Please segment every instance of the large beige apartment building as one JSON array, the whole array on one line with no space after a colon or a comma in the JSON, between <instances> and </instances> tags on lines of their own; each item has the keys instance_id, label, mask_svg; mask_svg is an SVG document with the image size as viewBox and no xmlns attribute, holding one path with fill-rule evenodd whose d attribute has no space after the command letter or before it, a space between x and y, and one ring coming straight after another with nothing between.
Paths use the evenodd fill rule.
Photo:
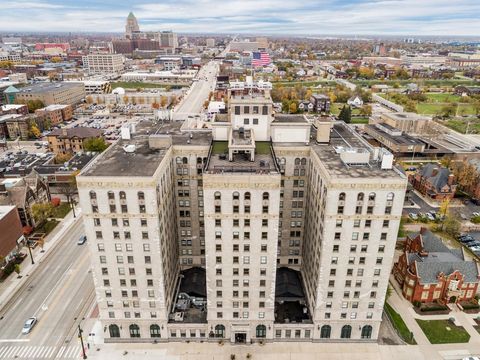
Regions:
<instances>
[{"instance_id":1,"label":"large beige apartment building","mask_svg":"<svg viewBox=\"0 0 480 360\"><path fill-rule=\"evenodd\" d=\"M124 58L122 54L90 54L82 57L83 65L84 69L90 74L120 73L124 68Z\"/></svg>"},{"instance_id":2,"label":"large beige apartment building","mask_svg":"<svg viewBox=\"0 0 480 360\"><path fill-rule=\"evenodd\" d=\"M98 303L107 341L203 341L220 340L242 343L265 341L374 341L378 335L407 182L406 177L392 165L393 157L388 151L372 147L342 122L310 120L301 115L274 114L269 92L231 91L228 115L219 115L207 124L184 122L156 123L144 120L134 126L122 129L122 138L83 169L77 181L91 255Z\"/></svg>"},{"instance_id":3,"label":"large beige apartment building","mask_svg":"<svg viewBox=\"0 0 480 360\"><path fill-rule=\"evenodd\" d=\"M57 104L68 105L76 105L85 99L85 91L83 83L63 82L46 82L44 83L39 83L21 88L15 95L15 103L26 103L31 100L41 100L45 106Z\"/></svg>"}]
</instances>

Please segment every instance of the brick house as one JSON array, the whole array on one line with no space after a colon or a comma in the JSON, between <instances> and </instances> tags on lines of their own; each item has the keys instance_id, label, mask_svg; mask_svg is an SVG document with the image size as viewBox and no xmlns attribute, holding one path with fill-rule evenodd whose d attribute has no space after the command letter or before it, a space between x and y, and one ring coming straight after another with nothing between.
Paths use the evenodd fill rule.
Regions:
<instances>
[{"instance_id":1,"label":"brick house","mask_svg":"<svg viewBox=\"0 0 480 360\"><path fill-rule=\"evenodd\" d=\"M77 153L78 152L83 151L83 142L88 139L93 138L100 138L104 132L102 130L84 127L79 127L77 128L68 128L57 129L53 131L47 135L47 139L49 144L49 150L57 154Z\"/></svg>"},{"instance_id":2,"label":"brick house","mask_svg":"<svg viewBox=\"0 0 480 360\"><path fill-rule=\"evenodd\" d=\"M403 253L393 267L393 273L396 279L401 286L403 296L412 303L419 302L425 303L438 301L443 304L472 300L476 295L480 279L480 274L476 262L465 260L462 249L450 249L438 238L426 228L422 228L419 233L407 236Z\"/></svg>"},{"instance_id":3,"label":"brick house","mask_svg":"<svg viewBox=\"0 0 480 360\"><path fill-rule=\"evenodd\" d=\"M414 174L409 176L409 180L413 187L422 194L428 196L432 199L441 201L445 199L451 200L454 197L457 185L454 176L449 169L441 167L437 164L426 164Z\"/></svg>"}]
</instances>

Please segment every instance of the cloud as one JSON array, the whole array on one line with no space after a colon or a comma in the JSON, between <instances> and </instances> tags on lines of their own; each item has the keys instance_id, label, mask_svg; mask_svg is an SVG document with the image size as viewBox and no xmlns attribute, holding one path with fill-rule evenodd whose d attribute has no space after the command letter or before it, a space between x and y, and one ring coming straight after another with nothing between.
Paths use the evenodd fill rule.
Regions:
<instances>
[{"instance_id":1,"label":"cloud","mask_svg":"<svg viewBox=\"0 0 480 360\"><path fill-rule=\"evenodd\" d=\"M150 0L140 0L133 3L123 0L108 0L100 2L93 0L65 0L19 1L8 0L0 4L0 30L9 31L52 31L123 32L126 16L130 10L136 14L142 30L160 30L171 29L178 32L182 32L290 34L405 34L432 35L474 35L480 33L480 1L473 0L306 0L299 2L280 0L226 0L222 2L215 0L167 0L157 3Z\"/></svg>"}]
</instances>

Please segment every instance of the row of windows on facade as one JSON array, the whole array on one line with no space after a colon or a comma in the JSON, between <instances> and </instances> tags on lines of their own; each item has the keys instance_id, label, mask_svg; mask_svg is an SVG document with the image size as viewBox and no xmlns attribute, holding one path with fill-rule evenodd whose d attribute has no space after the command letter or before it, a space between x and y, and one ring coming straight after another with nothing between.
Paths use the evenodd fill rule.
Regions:
<instances>
[{"instance_id":1,"label":"row of windows on facade","mask_svg":"<svg viewBox=\"0 0 480 360\"><path fill-rule=\"evenodd\" d=\"M125 276L127 273L125 268L123 267L118 267L117 270L118 275L123 276ZM109 275L109 271L107 267L102 267L101 270L101 272L103 276L107 276ZM135 268L131 267L132 268L128 268L128 274L132 276L136 275L136 271ZM147 276L151 276L153 274L152 269L153 268L145 268L145 273Z\"/></svg>"},{"instance_id":2,"label":"row of windows on facade","mask_svg":"<svg viewBox=\"0 0 480 360\"><path fill-rule=\"evenodd\" d=\"M155 298L155 291L152 289L148 289L147 292L147 297L150 298ZM128 290L121 290L121 297L124 298L129 298L129 295ZM133 298L137 298L139 297L138 292L138 290L132 290L130 291L132 299ZM106 291L105 289L105 297L107 298L111 298L112 296L112 290L107 289Z\"/></svg>"},{"instance_id":3,"label":"row of windows on facade","mask_svg":"<svg viewBox=\"0 0 480 360\"><path fill-rule=\"evenodd\" d=\"M114 246L114 250L117 252L122 252L124 251L123 246L125 247L125 251L129 252L133 252L133 243L127 243L123 244L119 243L115 243ZM105 252L105 244L103 243L99 243L98 242L97 247L98 252ZM143 248L143 252L150 252L150 244L148 243L144 243L142 244Z\"/></svg>"},{"instance_id":4,"label":"row of windows on facade","mask_svg":"<svg viewBox=\"0 0 480 360\"><path fill-rule=\"evenodd\" d=\"M232 268L232 273L234 276L238 276L240 273L239 268ZM266 268L260 268L259 272L260 276L266 276ZM243 275L246 276L250 275L250 269L248 268L243 268ZM218 276L222 275L222 268L215 268L216 274Z\"/></svg>"},{"instance_id":5,"label":"row of windows on facade","mask_svg":"<svg viewBox=\"0 0 480 360\"><path fill-rule=\"evenodd\" d=\"M121 204L120 207L121 213L124 214L128 213L128 206L125 204ZM115 213L117 212L117 208L115 204L110 204L109 207L109 212L111 213ZM146 207L144 204L140 204L138 209L139 213L146 213ZM98 213L99 211L98 205L93 205L92 203L92 212L94 213Z\"/></svg>"},{"instance_id":6,"label":"row of windows on facade","mask_svg":"<svg viewBox=\"0 0 480 360\"><path fill-rule=\"evenodd\" d=\"M114 200L115 198L115 193L112 191L108 191L107 194L107 198L110 200ZM92 190L92 191L89 192L89 195L91 200L95 200L97 199L97 195L96 192ZM144 192L140 191L138 193L137 191L137 196L138 200L145 200L145 196ZM119 194L119 198L123 200L127 199L126 198L126 194L124 191L120 191Z\"/></svg>"},{"instance_id":7,"label":"row of windows on facade","mask_svg":"<svg viewBox=\"0 0 480 360\"><path fill-rule=\"evenodd\" d=\"M359 247L356 245L350 245L350 253L356 253ZM361 245L360 248L360 252L363 253L367 253L368 251L368 245ZM332 252L337 253L340 251L340 245L333 245L333 247ZM379 253L384 253L385 249L385 245L379 245L378 250ZM378 256L376 264L382 264L382 258Z\"/></svg>"},{"instance_id":8,"label":"row of windows on facade","mask_svg":"<svg viewBox=\"0 0 480 360\"><path fill-rule=\"evenodd\" d=\"M250 264L250 256L242 256L242 264ZM235 264L240 264L240 257L238 256L233 256L232 259L232 263ZM260 256L260 264L267 264L267 256ZM222 260L223 261L221 256L217 256L216 259L216 264L222 264Z\"/></svg>"},{"instance_id":9,"label":"row of windows on facade","mask_svg":"<svg viewBox=\"0 0 480 360\"><path fill-rule=\"evenodd\" d=\"M357 194L357 201L364 201L365 197L365 193L361 192ZM368 194L368 201L375 201L376 195L376 193L372 192ZM387 194L386 199L388 201L393 201L394 199L394 193L391 192ZM342 192L339 195L338 200L341 201L345 201L346 199L346 193Z\"/></svg>"},{"instance_id":10,"label":"row of windows on facade","mask_svg":"<svg viewBox=\"0 0 480 360\"><path fill-rule=\"evenodd\" d=\"M307 339L311 338L311 329L275 329L275 338L279 339L282 338L294 338L301 339L303 330L303 338ZM223 339L226 335L225 326L218 323L208 336ZM331 338L332 329L330 325L319 326L320 334L320 339L327 339ZM373 329L371 325L365 325L361 327L361 339L370 339L372 336ZM108 326L110 338L116 338L120 337L121 326L114 324ZM129 336L132 338L139 338L141 337L139 325L134 324L129 325ZM341 329L340 338L345 339L351 338L352 334L352 325L344 325ZM154 324L149 327L151 338L161 338L161 326ZM258 325L255 330L255 338L266 338L267 332L267 327L264 325ZM180 338L187 338L187 330L170 330L170 338L176 338L180 331ZM190 338L196 338L198 333L200 338L205 338L207 334L202 330L189 330L188 334Z\"/></svg>"},{"instance_id":11,"label":"row of windows on facade","mask_svg":"<svg viewBox=\"0 0 480 360\"><path fill-rule=\"evenodd\" d=\"M259 106L254 106L247 105L243 106L243 114L249 114L251 108L251 113L254 114L260 114L260 109L263 116L264 115L268 115L268 107L267 105ZM235 105L234 110L235 115L240 115L241 113L242 106L236 106Z\"/></svg>"},{"instance_id":12,"label":"row of windows on facade","mask_svg":"<svg viewBox=\"0 0 480 360\"><path fill-rule=\"evenodd\" d=\"M361 297L360 296L360 291L357 290L352 293L350 290L347 290L343 291L343 298L348 300L351 296L356 299ZM326 298L330 299L334 298L335 292L333 291L328 291L327 294ZM376 291L371 291L370 294L370 298L372 299L376 298ZM334 287L335 285L335 281L333 280L329 280L329 287ZM352 281L347 279L346 283L347 284L348 284L347 288L351 287ZM339 294L339 292L336 293Z\"/></svg>"},{"instance_id":13,"label":"row of windows on facade","mask_svg":"<svg viewBox=\"0 0 480 360\"><path fill-rule=\"evenodd\" d=\"M342 263L345 263L345 261L346 259L347 260L347 264L351 265L355 265L356 263L357 258L353 256L351 256L347 258L345 257L341 260L344 260ZM365 265L366 263L366 257L358 257L358 265ZM332 257L331 260L331 264L339 264L339 262L338 257ZM383 258L377 258L377 264L382 264L383 260L379 260ZM377 270L381 270L379 269L374 269L374 274Z\"/></svg>"},{"instance_id":14,"label":"row of windows on facade","mask_svg":"<svg viewBox=\"0 0 480 360\"><path fill-rule=\"evenodd\" d=\"M353 227L356 228L357 228L361 227L362 221L361 219L355 219L353 223ZM372 220L368 219L363 221L364 227L369 228L370 228L372 224ZM388 220L383 220L382 223L382 227L384 228L388 228L390 224L390 221ZM343 219L337 219L336 222L336 227L339 228L343 226Z\"/></svg>"},{"instance_id":15,"label":"row of windows on facade","mask_svg":"<svg viewBox=\"0 0 480 360\"><path fill-rule=\"evenodd\" d=\"M239 244L233 244L232 247L232 251L234 252L238 252L240 251L240 247ZM250 244L244 244L243 247L243 252L250 252ZM261 244L260 247L260 252L267 252L267 245L265 244ZM222 250L222 245L220 244L216 244L215 247L215 251L217 252L221 252Z\"/></svg>"},{"instance_id":16,"label":"row of windows on facade","mask_svg":"<svg viewBox=\"0 0 480 360\"><path fill-rule=\"evenodd\" d=\"M232 233L232 237L235 241L236 240L240 239L240 231L233 231ZM220 240L222 239L222 231L217 230L216 232L215 230L215 239ZM243 234L243 239L245 240L249 240L250 238L250 232L244 231ZM263 240L267 240L268 238L268 232L261 232L261 239Z\"/></svg>"},{"instance_id":17,"label":"row of windows on facade","mask_svg":"<svg viewBox=\"0 0 480 360\"><path fill-rule=\"evenodd\" d=\"M149 235L147 231L142 231L141 233L142 239L147 240L149 239ZM103 232L101 231L95 231L96 239L103 239ZM123 231L124 239L131 239L131 232L129 231ZM118 231L114 231L112 232L114 240L115 239L120 239L120 232Z\"/></svg>"},{"instance_id":18,"label":"row of windows on facade","mask_svg":"<svg viewBox=\"0 0 480 360\"><path fill-rule=\"evenodd\" d=\"M124 262L124 256L122 255L117 255L116 258L116 263L119 264L123 264ZM107 264L107 257L103 255L101 255L100 254L99 259L100 264ZM133 264L135 263L134 258L134 256L130 256L130 255L126 257L127 259L127 263L129 264ZM147 264L151 264L151 256L144 256L144 263Z\"/></svg>"},{"instance_id":19,"label":"row of windows on facade","mask_svg":"<svg viewBox=\"0 0 480 360\"><path fill-rule=\"evenodd\" d=\"M123 218L121 222L121 224L125 227L129 227L131 219ZM111 220L111 224L113 227L117 227L119 226L119 222L117 218L112 218ZM141 228L142 227L146 227L148 224L148 223L147 219L143 219L143 218L139 220ZM94 226L101 226L101 219L97 218L93 218Z\"/></svg>"}]
</instances>

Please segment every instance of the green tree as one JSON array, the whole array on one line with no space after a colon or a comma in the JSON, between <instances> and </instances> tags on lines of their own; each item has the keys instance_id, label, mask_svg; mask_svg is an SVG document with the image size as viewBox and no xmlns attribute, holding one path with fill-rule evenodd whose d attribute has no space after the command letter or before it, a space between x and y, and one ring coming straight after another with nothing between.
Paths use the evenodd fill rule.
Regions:
<instances>
[{"instance_id":1,"label":"green tree","mask_svg":"<svg viewBox=\"0 0 480 360\"><path fill-rule=\"evenodd\" d=\"M35 111L44 107L44 103L40 100L28 100L27 103L28 110L30 113L34 113Z\"/></svg>"},{"instance_id":2,"label":"green tree","mask_svg":"<svg viewBox=\"0 0 480 360\"><path fill-rule=\"evenodd\" d=\"M368 116L367 117L372 115L372 106L367 104L365 105L363 105L360 109L360 115L364 116Z\"/></svg>"},{"instance_id":3,"label":"green tree","mask_svg":"<svg viewBox=\"0 0 480 360\"><path fill-rule=\"evenodd\" d=\"M36 203L38 204L33 204L31 208L33 217L34 217L36 223L41 225L43 223L50 217L52 216L54 209L53 205L50 203Z\"/></svg>"},{"instance_id":4,"label":"green tree","mask_svg":"<svg viewBox=\"0 0 480 360\"><path fill-rule=\"evenodd\" d=\"M338 119L343 121L346 123L350 123L351 121L351 110L350 106L348 106L344 105L339 114Z\"/></svg>"},{"instance_id":5,"label":"green tree","mask_svg":"<svg viewBox=\"0 0 480 360\"><path fill-rule=\"evenodd\" d=\"M451 235L451 236L455 237L459 234L461 226L460 222L456 217L451 214L450 214L448 215L447 215L444 221L442 226L447 234Z\"/></svg>"},{"instance_id":6,"label":"green tree","mask_svg":"<svg viewBox=\"0 0 480 360\"><path fill-rule=\"evenodd\" d=\"M289 113L291 113L292 114L297 112L297 105L296 101L291 101L289 105Z\"/></svg>"},{"instance_id":7,"label":"green tree","mask_svg":"<svg viewBox=\"0 0 480 360\"><path fill-rule=\"evenodd\" d=\"M16 272L18 276L19 274L20 276L21 269L20 264L15 264L14 267L15 274Z\"/></svg>"},{"instance_id":8,"label":"green tree","mask_svg":"<svg viewBox=\"0 0 480 360\"><path fill-rule=\"evenodd\" d=\"M458 105L457 103L451 103L443 106L440 111L441 116L445 118L451 117L455 116L457 111Z\"/></svg>"},{"instance_id":9,"label":"green tree","mask_svg":"<svg viewBox=\"0 0 480 360\"><path fill-rule=\"evenodd\" d=\"M109 145L108 145L102 137L94 137L96 138L92 138L86 139L83 143L83 147L85 151L103 152Z\"/></svg>"}]
</instances>

